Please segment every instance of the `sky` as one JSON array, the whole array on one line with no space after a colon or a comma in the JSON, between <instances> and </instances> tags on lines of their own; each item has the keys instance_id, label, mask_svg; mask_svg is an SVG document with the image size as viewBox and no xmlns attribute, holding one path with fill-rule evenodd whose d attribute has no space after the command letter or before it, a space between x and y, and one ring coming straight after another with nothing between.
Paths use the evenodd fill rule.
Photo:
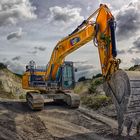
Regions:
<instances>
[{"instance_id":1,"label":"sky","mask_svg":"<svg viewBox=\"0 0 140 140\"><path fill-rule=\"evenodd\" d=\"M127 68L135 64L139 64L140 62L140 10L140 0L119 0L115 1L109 0L0 0L0 62L5 63L11 71L18 73L22 73L25 69L25 65L31 60L35 60L37 65L46 66L50 58L53 49L59 40L71 33L78 25L98 8L100 3L104 3L108 5L112 12L115 18L117 23L116 34L116 40L117 44L118 56L116 56L122 60L120 67L123 68ZM73 61L75 66L79 70L76 74L77 79L82 76L86 76L88 78L100 72L100 66L98 52L97 48L94 46L92 41L87 44L73 53L66 57L66 61Z\"/></svg>"}]
</instances>

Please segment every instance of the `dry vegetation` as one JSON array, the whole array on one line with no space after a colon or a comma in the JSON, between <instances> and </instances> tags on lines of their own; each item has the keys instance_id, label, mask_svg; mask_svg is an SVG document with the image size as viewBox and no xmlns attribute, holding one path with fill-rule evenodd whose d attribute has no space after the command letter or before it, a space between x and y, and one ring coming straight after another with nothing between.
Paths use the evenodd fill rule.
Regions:
<instances>
[{"instance_id":1,"label":"dry vegetation","mask_svg":"<svg viewBox=\"0 0 140 140\"><path fill-rule=\"evenodd\" d=\"M111 98L106 96L104 92L103 93L103 88L102 83L103 85L103 81L102 77L97 77L96 79L96 75L92 80L84 81L77 83L77 84L74 91L75 91L75 93L79 94L81 98L81 104L85 106L93 109L96 110L102 107L104 107L111 104L112 102L111 103Z\"/></svg>"}]
</instances>

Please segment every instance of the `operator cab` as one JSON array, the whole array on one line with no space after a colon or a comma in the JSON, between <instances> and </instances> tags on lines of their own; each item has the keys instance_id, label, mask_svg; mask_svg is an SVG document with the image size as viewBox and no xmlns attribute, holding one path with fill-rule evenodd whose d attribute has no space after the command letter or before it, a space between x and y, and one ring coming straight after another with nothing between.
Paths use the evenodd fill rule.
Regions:
<instances>
[{"instance_id":1,"label":"operator cab","mask_svg":"<svg viewBox=\"0 0 140 140\"><path fill-rule=\"evenodd\" d=\"M62 82L61 82L63 90L64 89L73 89L75 85L75 80L74 73L73 62L67 61L62 65Z\"/></svg>"},{"instance_id":2,"label":"operator cab","mask_svg":"<svg viewBox=\"0 0 140 140\"><path fill-rule=\"evenodd\" d=\"M75 84L74 70L73 66L73 62L69 61L65 61L63 65L59 68L57 73L56 75L56 79L53 81L50 77L50 80L46 81L44 81L44 77L46 72L43 70L38 69L37 70L36 65L34 61L30 61L29 63L30 64L26 66L26 72L29 72L30 74L29 78L28 82L29 80L29 85L32 87L42 87L46 88L44 87L51 89L60 89L61 86L61 89L66 90L70 90L74 88Z\"/></svg>"},{"instance_id":3,"label":"operator cab","mask_svg":"<svg viewBox=\"0 0 140 140\"><path fill-rule=\"evenodd\" d=\"M52 89L57 89L55 88L59 89L61 88L63 90L70 90L74 88L75 84L74 70L73 66L73 62L69 61L65 61L63 64L63 65L60 66L57 72L56 77L54 81L53 81L50 76L50 80L48 81L47 82L48 87L50 87Z\"/></svg>"}]
</instances>

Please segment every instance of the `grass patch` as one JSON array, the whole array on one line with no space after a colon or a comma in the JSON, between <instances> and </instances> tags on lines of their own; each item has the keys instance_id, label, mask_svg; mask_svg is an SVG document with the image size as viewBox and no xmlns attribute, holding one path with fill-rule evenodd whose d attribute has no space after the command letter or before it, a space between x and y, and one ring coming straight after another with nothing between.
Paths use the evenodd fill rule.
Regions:
<instances>
[{"instance_id":1,"label":"grass patch","mask_svg":"<svg viewBox=\"0 0 140 140\"><path fill-rule=\"evenodd\" d=\"M25 94L21 94L19 97L19 99L25 99L26 98Z\"/></svg>"},{"instance_id":2,"label":"grass patch","mask_svg":"<svg viewBox=\"0 0 140 140\"><path fill-rule=\"evenodd\" d=\"M2 90L0 90L0 97L2 98L15 99L17 98L15 94L10 92L6 92Z\"/></svg>"},{"instance_id":3,"label":"grass patch","mask_svg":"<svg viewBox=\"0 0 140 140\"><path fill-rule=\"evenodd\" d=\"M15 99L16 97L16 95L14 93L10 92L8 92L7 96L8 94L7 98L11 99Z\"/></svg>"},{"instance_id":4,"label":"grass patch","mask_svg":"<svg viewBox=\"0 0 140 140\"><path fill-rule=\"evenodd\" d=\"M88 91L89 89L89 93L97 93L96 89L97 87L98 86L102 84L103 84L103 79L101 78L96 79L91 81Z\"/></svg>"},{"instance_id":5,"label":"grass patch","mask_svg":"<svg viewBox=\"0 0 140 140\"><path fill-rule=\"evenodd\" d=\"M76 86L74 90L74 93L81 93L84 89L84 88L83 84Z\"/></svg>"},{"instance_id":6,"label":"grass patch","mask_svg":"<svg viewBox=\"0 0 140 140\"><path fill-rule=\"evenodd\" d=\"M17 76L17 77L22 78L22 75L20 74L13 73Z\"/></svg>"},{"instance_id":7,"label":"grass patch","mask_svg":"<svg viewBox=\"0 0 140 140\"><path fill-rule=\"evenodd\" d=\"M3 85L1 80L0 82L0 90L4 89L3 88Z\"/></svg>"},{"instance_id":8,"label":"grass patch","mask_svg":"<svg viewBox=\"0 0 140 140\"><path fill-rule=\"evenodd\" d=\"M106 96L107 95L97 95L95 96L91 95L87 96L89 95L81 97L82 104L95 110L96 110L104 106L106 106L112 103L111 100L111 98Z\"/></svg>"},{"instance_id":9,"label":"grass patch","mask_svg":"<svg viewBox=\"0 0 140 140\"><path fill-rule=\"evenodd\" d=\"M91 80L77 83L75 88L74 91L74 92L79 94L81 98L81 104L87 107L91 108L95 110L99 110L98 109L108 105L112 104L112 102L111 98L106 96L102 91L103 78L99 76L100 77ZM101 87L101 92L100 90Z\"/></svg>"},{"instance_id":10,"label":"grass patch","mask_svg":"<svg viewBox=\"0 0 140 140\"><path fill-rule=\"evenodd\" d=\"M88 92L89 83L91 82L87 81L83 81L85 82L81 82L77 83L74 89L74 93L81 94L85 92Z\"/></svg>"}]
</instances>

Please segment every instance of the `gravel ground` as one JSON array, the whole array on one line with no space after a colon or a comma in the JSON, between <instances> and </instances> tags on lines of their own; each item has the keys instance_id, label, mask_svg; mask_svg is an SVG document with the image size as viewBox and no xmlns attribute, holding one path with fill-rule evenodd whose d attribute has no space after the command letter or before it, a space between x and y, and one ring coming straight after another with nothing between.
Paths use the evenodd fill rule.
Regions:
<instances>
[{"instance_id":1,"label":"gravel ground","mask_svg":"<svg viewBox=\"0 0 140 140\"><path fill-rule=\"evenodd\" d=\"M30 111L30 110L24 101L10 100L4 100L6 101L1 100L0 103L0 140L47 140L101 140L138 140L139 138L138 136L124 137L120 137L116 135L117 131L116 130L112 130L112 127L98 120L91 117L85 113L83 113L77 109L68 109L67 106L59 104L54 104L53 102L47 103L46 104L44 110L40 111Z\"/></svg>"}]
</instances>

